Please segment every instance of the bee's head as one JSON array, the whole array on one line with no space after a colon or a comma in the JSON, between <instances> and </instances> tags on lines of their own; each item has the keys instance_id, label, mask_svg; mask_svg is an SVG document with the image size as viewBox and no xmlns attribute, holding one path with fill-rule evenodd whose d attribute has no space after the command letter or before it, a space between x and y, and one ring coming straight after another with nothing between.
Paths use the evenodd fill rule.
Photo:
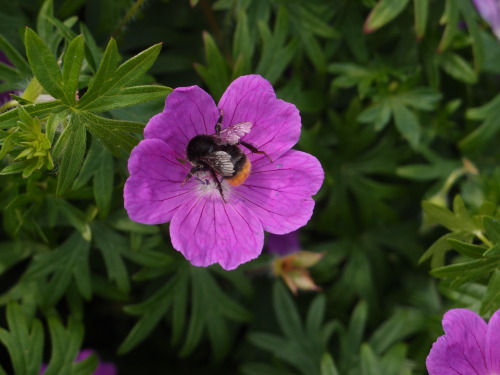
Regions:
<instances>
[{"instance_id":1,"label":"bee's head","mask_svg":"<svg viewBox=\"0 0 500 375\"><path fill-rule=\"evenodd\" d=\"M198 158L206 155L211 153L215 151L216 143L212 135L201 134L203 135L198 135L191 139L188 144L186 150L187 157L189 161L194 161Z\"/></svg>"}]
</instances>

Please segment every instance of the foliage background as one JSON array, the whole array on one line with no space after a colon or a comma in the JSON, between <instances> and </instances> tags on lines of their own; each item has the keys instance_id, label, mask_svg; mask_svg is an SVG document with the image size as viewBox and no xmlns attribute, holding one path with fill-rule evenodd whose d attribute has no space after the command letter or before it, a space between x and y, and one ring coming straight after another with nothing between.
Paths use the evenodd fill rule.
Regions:
<instances>
[{"instance_id":1,"label":"foliage background","mask_svg":"<svg viewBox=\"0 0 500 375\"><path fill-rule=\"evenodd\" d=\"M152 373L377 375L425 374L425 358L435 338L442 334L440 320L445 309L458 306L472 308L487 317L500 306L499 148L500 112L500 45L468 0L306 0L133 1L129 0L0 0L0 48L15 66L0 65L1 91L14 90L21 108L0 114L1 165L0 204L2 215L0 251L0 373L37 374L42 362L49 363L47 374L90 374L98 361L95 356L79 364L71 363L81 348L94 348L102 359L116 363L120 374ZM194 268L169 245L168 224L155 227L130 222L123 208L122 189L127 176L126 159L149 117L161 111L170 87L201 85L217 99L236 76L258 72L273 83L280 98L298 105L304 125L298 148L318 156L325 170L325 183L318 195L314 217L300 233L303 249L326 253L322 261L311 271L322 291L294 296L269 272L273 255L268 253L234 271ZM46 92L58 100L52 104L36 103L37 95ZM77 103L71 94L77 86L81 97ZM124 65L117 64L145 51Z\"/></svg>"}]
</instances>

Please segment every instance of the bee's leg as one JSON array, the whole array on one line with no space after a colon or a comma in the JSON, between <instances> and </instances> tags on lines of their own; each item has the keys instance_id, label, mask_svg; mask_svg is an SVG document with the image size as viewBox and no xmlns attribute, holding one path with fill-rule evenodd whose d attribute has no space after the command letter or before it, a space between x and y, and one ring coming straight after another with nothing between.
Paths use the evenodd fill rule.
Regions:
<instances>
[{"instance_id":1,"label":"bee's leg","mask_svg":"<svg viewBox=\"0 0 500 375\"><path fill-rule=\"evenodd\" d=\"M224 196L223 191L223 189L221 183L216 174L214 170L213 169L209 169L211 175L214 181L217 185L217 187L219 191L224 202L227 203Z\"/></svg>"},{"instance_id":2,"label":"bee's leg","mask_svg":"<svg viewBox=\"0 0 500 375\"><path fill-rule=\"evenodd\" d=\"M199 167L193 167L186 176L184 180L181 185L182 187L193 175L193 174L199 171L203 171L208 169L206 167L202 167L198 166Z\"/></svg>"},{"instance_id":3,"label":"bee's leg","mask_svg":"<svg viewBox=\"0 0 500 375\"><path fill-rule=\"evenodd\" d=\"M257 148L246 142L242 141L241 141L237 143L240 144L244 146L248 149L253 153L263 154L270 160L271 164L273 161L267 153L263 151L258 150Z\"/></svg>"},{"instance_id":4,"label":"bee's leg","mask_svg":"<svg viewBox=\"0 0 500 375\"><path fill-rule=\"evenodd\" d=\"M222 120L223 122L224 113L222 109L219 109L220 116L219 117L217 122L215 126L215 130L216 134L219 134L221 130Z\"/></svg>"}]
</instances>

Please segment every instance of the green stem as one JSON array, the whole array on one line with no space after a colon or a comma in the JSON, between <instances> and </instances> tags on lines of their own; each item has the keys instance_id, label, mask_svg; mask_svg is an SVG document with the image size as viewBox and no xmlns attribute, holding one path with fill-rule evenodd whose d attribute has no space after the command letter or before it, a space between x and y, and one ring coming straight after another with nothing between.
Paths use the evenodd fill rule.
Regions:
<instances>
[{"instance_id":1,"label":"green stem","mask_svg":"<svg viewBox=\"0 0 500 375\"><path fill-rule=\"evenodd\" d=\"M39 97L43 90L42 86L40 84L36 78L34 78L36 77L32 78L23 94L22 95L23 98L33 102Z\"/></svg>"},{"instance_id":2,"label":"green stem","mask_svg":"<svg viewBox=\"0 0 500 375\"><path fill-rule=\"evenodd\" d=\"M15 100L11 100L7 102L0 106L0 114L7 111L8 110L17 106L18 104L19 103Z\"/></svg>"},{"instance_id":3,"label":"green stem","mask_svg":"<svg viewBox=\"0 0 500 375\"><path fill-rule=\"evenodd\" d=\"M113 34L116 37L125 27L130 21L137 13L140 9L140 7L144 4L146 0L137 0L127 12L118 25Z\"/></svg>"},{"instance_id":4,"label":"green stem","mask_svg":"<svg viewBox=\"0 0 500 375\"><path fill-rule=\"evenodd\" d=\"M485 244L490 248L493 247L493 244L485 237L481 231L477 231L473 233Z\"/></svg>"}]
</instances>

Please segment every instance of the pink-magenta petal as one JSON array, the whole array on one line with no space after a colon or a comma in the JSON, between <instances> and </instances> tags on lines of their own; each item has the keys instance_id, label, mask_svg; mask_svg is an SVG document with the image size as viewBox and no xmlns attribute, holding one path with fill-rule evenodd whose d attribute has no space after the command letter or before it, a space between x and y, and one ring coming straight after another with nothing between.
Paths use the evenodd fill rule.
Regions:
<instances>
[{"instance_id":1,"label":"pink-magenta petal","mask_svg":"<svg viewBox=\"0 0 500 375\"><path fill-rule=\"evenodd\" d=\"M443 316L443 328L446 334L440 337L433 345L426 361L427 369L430 375L488 375L485 354L485 345L487 325L481 317L472 311L465 309L451 309Z\"/></svg>"},{"instance_id":2,"label":"pink-magenta petal","mask_svg":"<svg viewBox=\"0 0 500 375\"><path fill-rule=\"evenodd\" d=\"M211 96L198 86L176 88L166 99L164 111L150 119L144 131L144 138L149 139L155 138L163 140L170 145L170 146L179 157L185 156L185 152L187 144L193 137L199 134L214 134L215 130L215 125L219 116L219 112Z\"/></svg>"},{"instance_id":3,"label":"pink-magenta petal","mask_svg":"<svg viewBox=\"0 0 500 375\"><path fill-rule=\"evenodd\" d=\"M177 160L168 144L158 139L147 139L140 142L132 152L128 164L130 175L125 184L124 193L124 203L130 218L135 221L146 224L158 224L170 221L176 209L193 196L191 192L196 188L196 182L191 180L182 187L182 183L190 167L188 163L183 164Z\"/></svg>"},{"instance_id":4,"label":"pink-magenta petal","mask_svg":"<svg viewBox=\"0 0 500 375\"><path fill-rule=\"evenodd\" d=\"M93 375L117 375L118 371L116 367L113 363L105 362L100 362L98 366Z\"/></svg>"},{"instance_id":5,"label":"pink-magenta petal","mask_svg":"<svg viewBox=\"0 0 500 375\"><path fill-rule=\"evenodd\" d=\"M480 14L483 19L490 25L496 36L500 41L500 1L496 0L473 0L475 6L477 10Z\"/></svg>"},{"instance_id":6,"label":"pink-magenta petal","mask_svg":"<svg viewBox=\"0 0 500 375\"><path fill-rule=\"evenodd\" d=\"M486 336L486 358L488 365L489 373L494 374L500 374L500 309L494 313L489 322L487 331Z\"/></svg>"},{"instance_id":7,"label":"pink-magenta petal","mask_svg":"<svg viewBox=\"0 0 500 375\"><path fill-rule=\"evenodd\" d=\"M231 83L219 102L219 106L224 112L223 128L241 122L253 122L252 131L243 138L243 140L276 159L296 144L300 136L301 121L298 109L293 104L277 99L271 84L259 75L250 75L240 77ZM255 154L250 157L252 161L263 157L263 154Z\"/></svg>"},{"instance_id":8,"label":"pink-magenta petal","mask_svg":"<svg viewBox=\"0 0 500 375\"><path fill-rule=\"evenodd\" d=\"M234 190L244 204L258 217L266 231L276 234L284 234L304 226L309 220L312 214L315 202L311 197L319 190L324 178L324 173L318 160L309 154L294 150L290 150L272 163L263 159L254 162L252 166L252 173L243 185Z\"/></svg>"},{"instance_id":9,"label":"pink-magenta petal","mask_svg":"<svg viewBox=\"0 0 500 375\"><path fill-rule=\"evenodd\" d=\"M241 264L256 258L261 253L263 246L263 231L262 226L252 212L237 202L224 203L218 194L208 194L189 201L177 210L170 224L170 234L173 247L179 251L195 266L208 266L218 262L224 269L229 270L235 269Z\"/></svg>"}]
</instances>

